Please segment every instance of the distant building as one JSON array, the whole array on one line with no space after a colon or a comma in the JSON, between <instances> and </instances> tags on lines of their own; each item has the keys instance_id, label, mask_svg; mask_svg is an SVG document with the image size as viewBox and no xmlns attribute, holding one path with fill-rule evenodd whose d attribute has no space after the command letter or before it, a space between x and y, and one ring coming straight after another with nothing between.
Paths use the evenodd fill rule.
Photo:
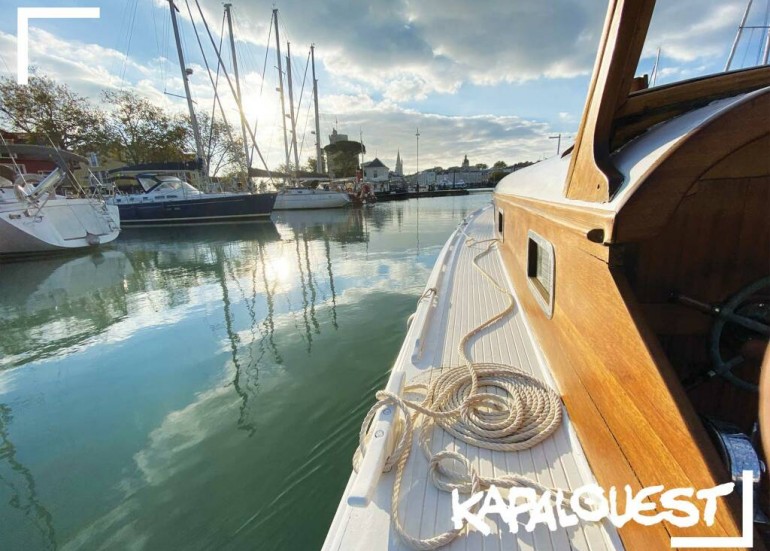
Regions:
<instances>
[{"instance_id":1,"label":"distant building","mask_svg":"<svg viewBox=\"0 0 770 551\"><path fill-rule=\"evenodd\" d=\"M332 133L329 137L330 144L334 144L341 141L348 141L348 135L344 134L339 134L336 129L333 129Z\"/></svg>"},{"instance_id":2,"label":"distant building","mask_svg":"<svg viewBox=\"0 0 770 551\"><path fill-rule=\"evenodd\" d=\"M397 157L395 165L395 174L398 176L403 176L403 165L402 160L400 156L400 149L397 154Z\"/></svg>"},{"instance_id":3,"label":"distant building","mask_svg":"<svg viewBox=\"0 0 770 551\"><path fill-rule=\"evenodd\" d=\"M14 174L48 174L56 168L56 164L50 160L26 158L23 160L18 159L16 156L12 157L7 154L0 151L0 166L5 166ZM0 129L0 144L4 143L13 144L27 144L34 143L29 134L20 132L11 132Z\"/></svg>"},{"instance_id":4,"label":"distant building","mask_svg":"<svg viewBox=\"0 0 770 551\"><path fill-rule=\"evenodd\" d=\"M388 180L389 176L389 168L381 162L377 157L372 161L363 163L362 167L364 172L364 180L372 182L383 182Z\"/></svg>"},{"instance_id":5,"label":"distant building","mask_svg":"<svg viewBox=\"0 0 770 551\"><path fill-rule=\"evenodd\" d=\"M462 168L465 170L469 169L469 161L466 154L465 154L464 159L462 164Z\"/></svg>"},{"instance_id":6,"label":"distant building","mask_svg":"<svg viewBox=\"0 0 770 551\"><path fill-rule=\"evenodd\" d=\"M323 148L326 155L327 166L330 178L338 178L351 177L355 176L358 169L358 163L359 155L366 152L366 149L362 143L355 141L350 141L347 134L339 134L335 128L329 138L330 143Z\"/></svg>"}]
</instances>

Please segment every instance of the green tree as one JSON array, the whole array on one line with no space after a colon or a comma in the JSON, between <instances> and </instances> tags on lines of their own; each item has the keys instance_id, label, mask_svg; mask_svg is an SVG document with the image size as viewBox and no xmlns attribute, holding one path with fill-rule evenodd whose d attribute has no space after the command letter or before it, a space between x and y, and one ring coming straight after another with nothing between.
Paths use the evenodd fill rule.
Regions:
<instances>
[{"instance_id":1,"label":"green tree","mask_svg":"<svg viewBox=\"0 0 770 551\"><path fill-rule=\"evenodd\" d=\"M8 77L0 79L0 122L10 130L29 134L29 142L44 145L50 145L84 154L91 152L103 154L109 149L109 136L104 112L93 106L86 98L74 93L67 85L59 84L47 76L31 76L28 85L20 85Z\"/></svg>"},{"instance_id":2,"label":"green tree","mask_svg":"<svg viewBox=\"0 0 770 551\"><path fill-rule=\"evenodd\" d=\"M492 168L497 169L504 169L508 166L506 162L501 160L494 163Z\"/></svg>"},{"instance_id":3,"label":"green tree","mask_svg":"<svg viewBox=\"0 0 770 551\"><path fill-rule=\"evenodd\" d=\"M212 119L208 113L197 113L196 116L200 131L204 159L210 176L218 176L223 174L243 180L247 172L247 165L242 137L231 124L216 118ZM187 131L185 142L185 149L189 151L196 151L196 146L189 117L184 118Z\"/></svg>"},{"instance_id":4,"label":"green tree","mask_svg":"<svg viewBox=\"0 0 770 551\"><path fill-rule=\"evenodd\" d=\"M489 174L489 182L494 185L496 185L501 179L507 175L506 173L501 170L495 170Z\"/></svg>"},{"instance_id":5,"label":"green tree","mask_svg":"<svg viewBox=\"0 0 770 551\"><path fill-rule=\"evenodd\" d=\"M317 159L312 157L309 157L303 169L308 171L309 172L316 172L317 168Z\"/></svg>"},{"instance_id":6,"label":"green tree","mask_svg":"<svg viewBox=\"0 0 770 551\"><path fill-rule=\"evenodd\" d=\"M513 170L515 171L532 165L536 163L529 161L524 161L522 162L518 162L513 165Z\"/></svg>"},{"instance_id":7,"label":"green tree","mask_svg":"<svg viewBox=\"0 0 770 551\"><path fill-rule=\"evenodd\" d=\"M479 163L474 166L478 169L483 170L488 168L488 165L484 163Z\"/></svg>"},{"instance_id":8,"label":"green tree","mask_svg":"<svg viewBox=\"0 0 770 551\"><path fill-rule=\"evenodd\" d=\"M182 116L171 116L158 107L131 91L103 91L104 101L113 108L107 121L113 147L120 160L132 164L184 160L187 143L188 129L187 121Z\"/></svg>"}]
</instances>

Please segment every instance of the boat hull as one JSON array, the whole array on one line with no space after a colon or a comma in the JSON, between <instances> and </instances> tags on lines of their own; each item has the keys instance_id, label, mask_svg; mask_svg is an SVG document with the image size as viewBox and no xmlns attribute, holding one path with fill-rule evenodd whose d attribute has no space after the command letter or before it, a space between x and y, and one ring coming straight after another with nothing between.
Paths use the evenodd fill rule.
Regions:
<instances>
[{"instance_id":1,"label":"boat hull","mask_svg":"<svg viewBox=\"0 0 770 551\"><path fill-rule=\"evenodd\" d=\"M303 189L301 190L293 190L279 193L276 199L274 210L301 210L318 209L341 208L345 207L351 204L351 200L346 193L322 190Z\"/></svg>"},{"instance_id":2,"label":"boat hull","mask_svg":"<svg viewBox=\"0 0 770 551\"><path fill-rule=\"evenodd\" d=\"M0 255L20 255L80 249L106 244L117 238L120 232L120 219L117 207L102 203L95 204L92 199L60 199L48 200L39 212L32 210L25 204L0 206Z\"/></svg>"},{"instance_id":3,"label":"boat hull","mask_svg":"<svg viewBox=\"0 0 770 551\"><path fill-rule=\"evenodd\" d=\"M135 202L118 204L122 225L127 226L210 223L251 220L269 217L272 212L276 194L234 194L229 195L174 201L159 201L143 203Z\"/></svg>"}]
</instances>

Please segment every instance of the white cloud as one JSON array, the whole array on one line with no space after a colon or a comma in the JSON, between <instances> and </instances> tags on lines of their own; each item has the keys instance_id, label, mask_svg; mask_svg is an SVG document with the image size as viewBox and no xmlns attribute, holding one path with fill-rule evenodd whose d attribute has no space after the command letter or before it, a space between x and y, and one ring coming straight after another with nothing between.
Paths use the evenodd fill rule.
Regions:
<instances>
[{"instance_id":1,"label":"white cloud","mask_svg":"<svg viewBox=\"0 0 770 551\"><path fill-rule=\"evenodd\" d=\"M336 118L341 132L356 136L361 128L370 153L388 159L400 148L406 159L406 170L414 170L415 129L419 126L423 135L420 145L421 166L456 164L466 153L476 161L490 163L500 158L511 161L538 158L549 149L546 125L517 118L514 109L505 117L484 116L485 106L481 102L470 117L443 116L407 109L404 105L427 105L438 95L468 99L459 95L464 85L486 86L589 74L604 17L604 6L592 0L557 0L549 3L487 2L483 6L466 0L373 0L365 3L348 0L325 0L321 2L279 3L282 41L292 40L296 60L302 60L306 43L316 42L316 59L326 78L320 87L323 142ZM181 94L183 89L176 61L160 57L144 62L97 44L62 40L54 34L33 28L31 58L40 71L69 84L78 92L97 98L100 89L127 85L167 109L186 112L185 102L164 93ZM663 0L659 1L641 66L646 73L659 44L663 49L662 80L695 76L725 56L745 3L741 0ZM275 88L275 51L267 51L267 80L263 84L261 73L273 5L271 0L258 0L233 7L235 30L242 56L242 77L249 123L260 120L256 138L271 168L284 161L280 106ZM213 92L192 36L187 38L192 91L200 109L209 110L213 103ZM301 157L309 157L315 139L309 132L313 125L307 90L297 126L305 141ZM220 0L202 0L203 8L216 33L222 16ZM15 60L15 37L0 32L0 53L9 64ZM220 93L231 122L238 122L237 110L225 80L220 81ZM554 113L561 130L574 131L580 113ZM167 17L168 5L164 0L155 0L157 18ZM298 80L304 67L294 66ZM186 8L179 15L186 20Z\"/></svg>"}]
</instances>

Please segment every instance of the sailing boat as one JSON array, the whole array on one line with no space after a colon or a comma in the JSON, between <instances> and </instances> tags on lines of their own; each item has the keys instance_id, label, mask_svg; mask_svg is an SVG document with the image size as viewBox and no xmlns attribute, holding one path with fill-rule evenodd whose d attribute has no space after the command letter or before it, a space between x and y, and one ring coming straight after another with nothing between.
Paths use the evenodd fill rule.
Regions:
<instances>
[{"instance_id":1,"label":"sailing boat","mask_svg":"<svg viewBox=\"0 0 770 551\"><path fill-rule=\"evenodd\" d=\"M57 188L66 180L71 164L87 163L86 159L73 153L49 147L20 144L2 144L0 148L0 155L20 160L25 158L50 160L58 166L46 176L5 174L14 180L0 176L0 255L12 255L81 249L108 243L116 239L120 232L120 220L117 208L96 197L65 197L56 193Z\"/></svg>"},{"instance_id":2,"label":"sailing boat","mask_svg":"<svg viewBox=\"0 0 770 551\"><path fill-rule=\"evenodd\" d=\"M320 188L307 188L299 186L286 186L279 190L275 205L275 210L295 210L337 208L346 207L352 203L348 193ZM299 168L299 155L297 143L296 124L293 96L293 83L291 73L291 66L290 44L287 42L287 55L286 59L287 69L287 78L289 93L289 114L286 114L283 79L280 36L278 20L278 10L273 8L273 16L271 22L275 27L278 78L278 89L280 94L286 163L287 171L290 166L290 150L294 155L294 167ZM314 46L311 46L311 51L316 127L316 166L321 167L320 134L318 107L317 80L315 76ZM326 179L324 174L306 174L315 180ZM288 181L296 181L297 177L296 169L293 175L283 175ZM286 124L287 117L291 124L291 145L288 137L288 132Z\"/></svg>"},{"instance_id":3,"label":"sailing boat","mask_svg":"<svg viewBox=\"0 0 770 551\"><path fill-rule=\"evenodd\" d=\"M651 88L634 76L656 2L611 0L584 112L574 146L561 155L505 177L495 190L494 204L468 217L450 239L437 260L387 384L363 424L355 466L323 549L668 549L672 547L760 547L765 455L756 437L758 372L770 333L770 163L770 67L763 66Z\"/></svg>"},{"instance_id":4,"label":"sailing boat","mask_svg":"<svg viewBox=\"0 0 770 551\"><path fill-rule=\"evenodd\" d=\"M189 77L192 73L185 64L176 15L176 7L173 0L168 0L171 19L196 148L197 160L191 163L165 163L125 167L111 171L112 176L129 175L136 179L137 185L133 187L138 193L115 196L109 200L120 209L121 218L125 225L137 226L167 224L182 224L242 221L268 218L272 212L276 195L272 193L204 193L188 182L179 177L179 173L192 172L200 179L207 179L200 133L189 85Z\"/></svg>"}]
</instances>

